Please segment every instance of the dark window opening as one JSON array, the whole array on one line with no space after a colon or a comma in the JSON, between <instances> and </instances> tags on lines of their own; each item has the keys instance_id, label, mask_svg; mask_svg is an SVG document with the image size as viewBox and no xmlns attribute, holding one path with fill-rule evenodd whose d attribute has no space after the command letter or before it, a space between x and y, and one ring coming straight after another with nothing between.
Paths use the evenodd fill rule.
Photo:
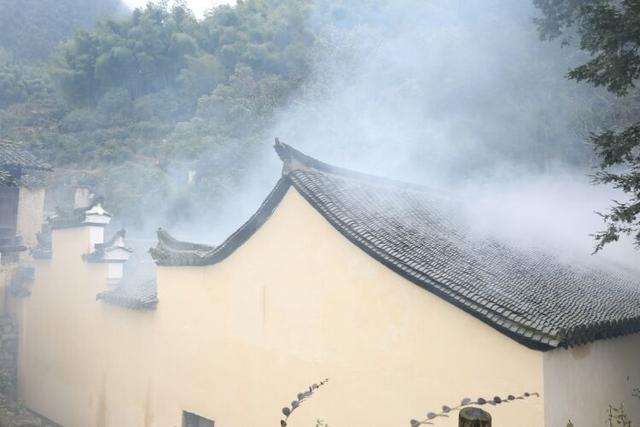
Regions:
<instances>
[{"instance_id":1,"label":"dark window opening","mask_svg":"<svg viewBox=\"0 0 640 427\"><path fill-rule=\"evenodd\" d=\"M11 244L16 236L18 208L18 202L19 188L14 186L8 186L0 185L0 245L5 244Z\"/></svg>"},{"instance_id":2,"label":"dark window opening","mask_svg":"<svg viewBox=\"0 0 640 427\"><path fill-rule=\"evenodd\" d=\"M214 421L189 412L183 411L183 416L182 427L214 427Z\"/></svg>"}]
</instances>

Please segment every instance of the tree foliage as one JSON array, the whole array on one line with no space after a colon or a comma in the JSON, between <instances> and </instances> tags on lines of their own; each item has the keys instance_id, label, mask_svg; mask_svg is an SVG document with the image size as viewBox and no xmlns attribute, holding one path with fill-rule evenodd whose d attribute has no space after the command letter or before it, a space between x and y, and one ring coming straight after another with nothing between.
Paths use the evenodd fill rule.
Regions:
<instances>
[{"instance_id":1,"label":"tree foliage","mask_svg":"<svg viewBox=\"0 0 640 427\"><path fill-rule=\"evenodd\" d=\"M13 60L11 55L0 52L0 108L6 107L12 104L21 103L30 100L42 99L52 95L53 89L53 84L48 74L38 67L18 63Z\"/></svg>"},{"instance_id":2,"label":"tree foliage","mask_svg":"<svg viewBox=\"0 0 640 427\"><path fill-rule=\"evenodd\" d=\"M136 9L130 19L120 20L109 19L99 22L93 31L80 31L60 49L56 62L55 73L67 98L79 104L93 105L112 88L125 88L133 99L165 89L181 89L184 95L194 98L207 94L221 84L225 84L240 66L246 66L265 75L279 76L288 81L300 80L305 74L305 51L314 39L305 31L305 2L262 0L240 2L237 7L223 6L215 9L200 23L185 5L179 2L170 7L163 3L158 4L150 3L143 9Z\"/></svg>"},{"instance_id":3,"label":"tree foliage","mask_svg":"<svg viewBox=\"0 0 640 427\"><path fill-rule=\"evenodd\" d=\"M55 166L88 178L111 202L110 208L117 214L140 217L141 213L173 199L183 204L188 197L214 198L225 192L245 174L246 163L238 159L250 158L277 108L283 105L301 84L308 73L308 52L315 39L307 28L310 1L284 0L246 0L235 5L215 7L200 21L183 2L153 2L126 17L101 19L93 26L79 27L77 32L59 45L47 66L35 67L41 74L26 73L22 64L0 60L0 122L5 136L28 141L40 155ZM187 195L181 184L187 177L175 178L175 169L198 169L198 179ZM133 176L123 186L115 183L124 176ZM149 183L154 184L153 194L162 193L163 197L150 197ZM41 76L46 84L38 84Z\"/></svg>"},{"instance_id":4,"label":"tree foliage","mask_svg":"<svg viewBox=\"0 0 640 427\"><path fill-rule=\"evenodd\" d=\"M98 0L84 3L62 20L74 28L64 33L53 19L32 35L49 39L47 43L20 44L14 41L22 27L28 28L41 12L19 17L4 36L11 47L24 50L18 56L8 52L6 60L0 60L0 125L4 136L31 143L31 148L65 175L77 175L94 183L119 218L140 219L142 212L169 210L177 218L187 210L189 205L217 199L235 189L255 163L281 112L294 100L305 103L305 93L315 97L316 87L307 86L308 80L336 79L332 72L356 81L362 76L349 74L349 49L343 49L347 56L327 57L343 66L332 68L313 62L310 51L321 56L332 39L349 45L349 35L381 32L391 39L398 22L382 22L385 8L394 3L387 0L348 1L274 0L245 0L212 9L199 21L182 1L158 1L124 15L112 16L108 6L116 0ZM573 94L553 90L523 95L528 101L503 106L508 118L517 109L522 117L534 117L539 135L513 144L521 135L521 126L504 126L514 134L498 137L491 125L480 129L492 132L473 136L479 139L499 140L472 163L488 168L492 158L511 157L545 168L557 157L571 164L585 164L589 154L577 136L567 143L566 120L574 121L573 111L559 119L542 106L556 98L570 99ZM558 80L554 57L528 67L529 57L524 53L509 64L530 80L548 80L551 88ZM45 58L54 44L58 46L46 64L26 64L22 58ZM416 54L420 46L406 46L407 51L389 52L389 59ZM95 18L74 19L91 3L94 16L104 16L94 24ZM476 99L474 88L461 83L460 96ZM526 24L508 36L516 38L536 31ZM389 94L408 86L405 81L389 81ZM197 178L187 186L187 172L195 169ZM78 0L61 0L60 14L68 4ZM435 95L424 88L424 98ZM0 4L13 4L11 0L0 0Z\"/></svg>"},{"instance_id":5,"label":"tree foliage","mask_svg":"<svg viewBox=\"0 0 640 427\"><path fill-rule=\"evenodd\" d=\"M120 0L0 0L0 47L12 53L16 59L31 61L45 61L56 47L58 43L71 36L80 28L90 28L99 19L104 16L121 14L126 10Z\"/></svg>"},{"instance_id":6,"label":"tree foliage","mask_svg":"<svg viewBox=\"0 0 640 427\"><path fill-rule=\"evenodd\" d=\"M196 39L198 26L193 14L180 6L169 9L151 4L143 10L135 10L131 18L124 20L109 19L99 22L94 30L79 32L62 46L58 54L54 73L67 99L77 104L94 105L112 88L123 88L134 98L174 86L179 72L185 66L187 55L195 54L198 48Z\"/></svg>"},{"instance_id":7,"label":"tree foliage","mask_svg":"<svg viewBox=\"0 0 640 427\"><path fill-rule=\"evenodd\" d=\"M596 182L612 185L629 195L628 201L616 201L608 212L601 214L606 224L606 229L595 234L597 251L603 248L606 244L617 240L625 234L634 236L636 244L640 246L640 108L638 91L636 87L640 74L640 0L533 0L544 16L537 21L542 38L555 38L564 36L564 42L569 43L575 38L579 38L579 47L589 55L589 59L581 65L570 70L568 78L602 87L624 99L621 105L624 110L602 131L591 136L591 140L601 160L601 171L594 176Z\"/></svg>"}]
</instances>

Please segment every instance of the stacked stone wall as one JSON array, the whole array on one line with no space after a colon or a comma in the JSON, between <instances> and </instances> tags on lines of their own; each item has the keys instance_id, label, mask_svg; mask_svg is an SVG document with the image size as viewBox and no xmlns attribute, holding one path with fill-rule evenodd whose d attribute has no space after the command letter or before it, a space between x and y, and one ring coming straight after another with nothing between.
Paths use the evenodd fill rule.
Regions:
<instances>
[{"instance_id":1,"label":"stacked stone wall","mask_svg":"<svg viewBox=\"0 0 640 427\"><path fill-rule=\"evenodd\" d=\"M16 396L17 368L18 337L19 327L13 316L4 315L0 317L0 394L12 398Z\"/></svg>"}]
</instances>

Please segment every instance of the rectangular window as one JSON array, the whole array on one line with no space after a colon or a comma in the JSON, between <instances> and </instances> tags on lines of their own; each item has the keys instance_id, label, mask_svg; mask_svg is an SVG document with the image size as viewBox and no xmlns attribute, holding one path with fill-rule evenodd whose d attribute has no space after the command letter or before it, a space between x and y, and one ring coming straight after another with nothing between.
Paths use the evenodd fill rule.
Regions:
<instances>
[{"instance_id":1,"label":"rectangular window","mask_svg":"<svg viewBox=\"0 0 640 427\"><path fill-rule=\"evenodd\" d=\"M214 427L214 421L208 419L187 411L183 411L183 416L182 427Z\"/></svg>"},{"instance_id":2,"label":"rectangular window","mask_svg":"<svg viewBox=\"0 0 640 427\"><path fill-rule=\"evenodd\" d=\"M6 244L8 239L12 242L16 235L18 207L18 202L19 188L14 186L8 186L0 185L0 244Z\"/></svg>"}]
</instances>

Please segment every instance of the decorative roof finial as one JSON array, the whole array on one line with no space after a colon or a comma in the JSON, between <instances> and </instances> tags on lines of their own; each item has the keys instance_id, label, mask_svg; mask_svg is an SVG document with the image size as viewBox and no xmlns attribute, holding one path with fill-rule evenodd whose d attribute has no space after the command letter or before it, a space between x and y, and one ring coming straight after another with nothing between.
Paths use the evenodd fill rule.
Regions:
<instances>
[{"instance_id":1,"label":"decorative roof finial","mask_svg":"<svg viewBox=\"0 0 640 427\"><path fill-rule=\"evenodd\" d=\"M306 155L292 147L280 141L276 136L274 148L280 158L283 162L283 170L282 174L286 175L294 170L305 170L321 168L322 167L322 163Z\"/></svg>"}]
</instances>

